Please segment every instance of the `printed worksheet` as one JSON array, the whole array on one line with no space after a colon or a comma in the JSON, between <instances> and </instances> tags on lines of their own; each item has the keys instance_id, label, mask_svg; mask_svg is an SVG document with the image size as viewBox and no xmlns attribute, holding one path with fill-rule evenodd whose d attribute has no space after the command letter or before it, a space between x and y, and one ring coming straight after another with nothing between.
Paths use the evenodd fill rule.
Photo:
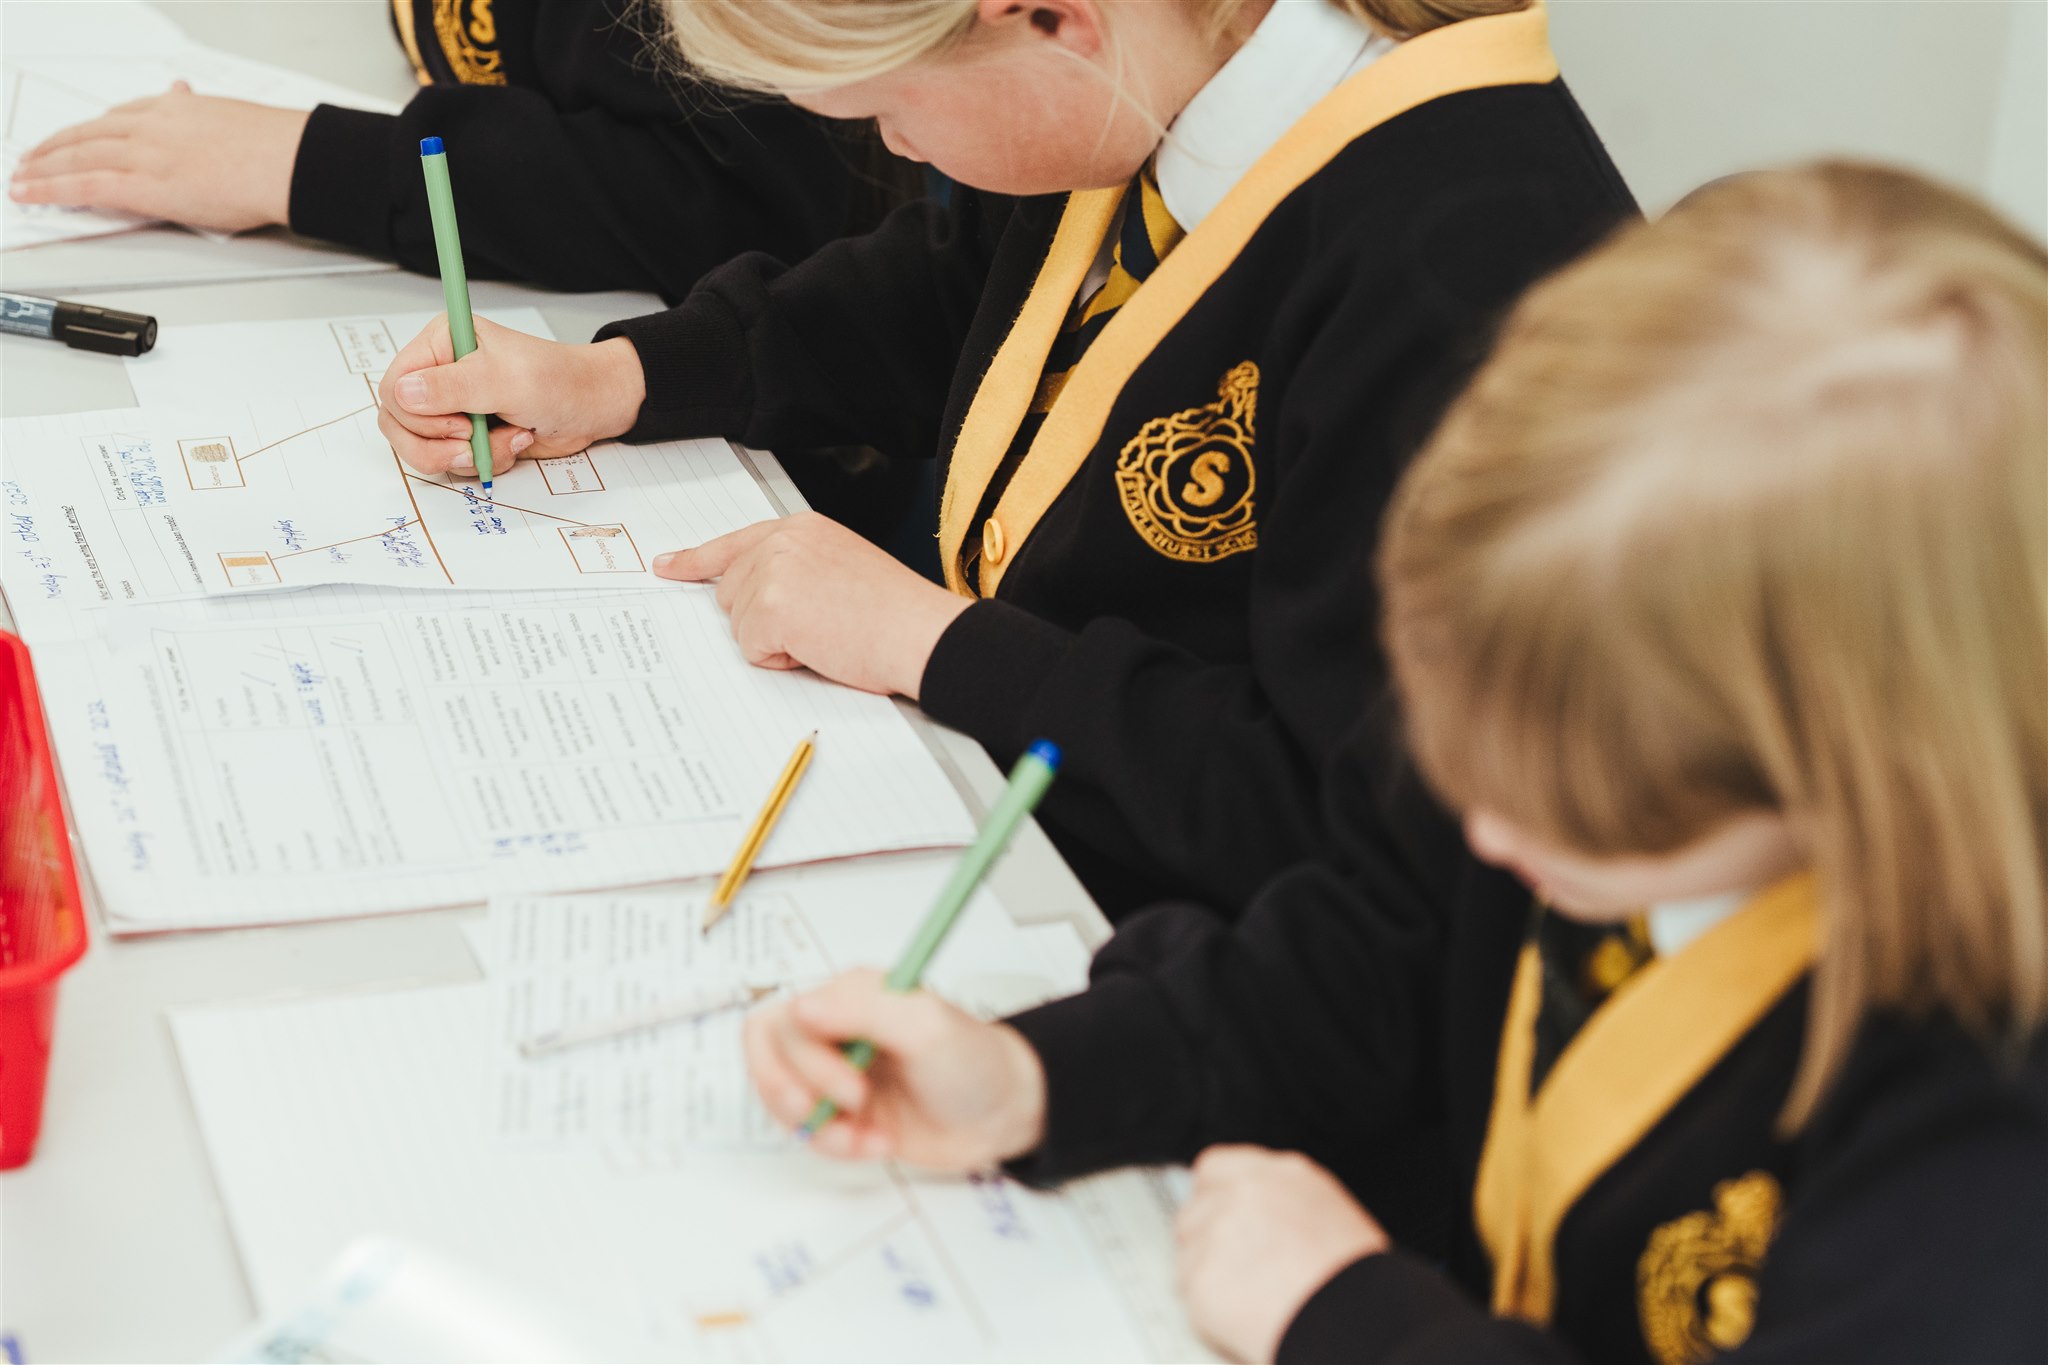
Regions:
<instances>
[{"instance_id":1,"label":"printed worksheet","mask_svg":"<svg viewBox=\"0 0 2048 1365\"><path fill-rule=\"evenodd\" d=\"M329 103L379 112L396 112L396 105L306 74L215 50L190 41L160 7L135 0L97 0L93 3L26 3L16 0L0 6L0 179L11 179L19 158L55 132L101 116L118 105L166 92L176 80L186 80L197 92L298 109ZM147 221L119 214L53 205L27 206L0 196L0 250L126 231Z\"/></svg>"},{"instance_id":2,"label":"printed worksheet","mask_svg":"<svg viewBox=\"0 0 2048 1365\"><path fill-rule=\"evenodd\" d=\"M709 589L682 587L621 597L452 595L349 590L102 612L99 635L37 644L37 666L76 825L114 932L128 933L388 912L481 900L492 890L575 890L702 876L720 871L799 740L816 730L817 756L761 856L764 867L966 842L973 824L945 773L893 702L802 674L753 669L741 659Z\"/></svg>"},{"instance_id":3,"label":"printed worksheet","mask_svg":"<svg viewBox=\"0 0 2048 1365\"><path fill-rule=\"evenodd\" d=\"M704 1143L687 1160L624 1168L595 1146L505 1143L498 1132L506 1040L491 980L472 984L281 1003L197 1007L172 1013L172 1029L233 1232L260 1311L278 1313L350 1242L367 1233L433 1246L540 1308L605 1358L744 1361L1206 1360L1173 1291L1173 1183L1158 1172L1123 1171L1040 1194L993 1175L933 1178L888 1164L829 1162L786 1137L748 1150ZM887 962L900 948L947 869L936 860L915 874L872 865L763 876L759 894L793 903L830 968ZM975 905L933 965L932 987L945 995L977 978L1044 972L1054 992L1079 988L1079 957L1029 959L999 908ZM649 901L640 917L590 907L528 915L529 953L581 964L640 956L663 911ZM696 1068L744 1083L738 1049L725 1045L702 1053ZM656 1103L698 1082L688 1074L649 1072Z\"/></svg>"},{"instance_id":4,"label":"printed worksheet","mask_svg":"<svg viewBox=\"0 0 2048 1365\"><path fill-rule=\"evenodd\" d=\"M0 486L0 583L30 640L98 631L88 616L98 607L331 584L450 588L618 590L659 586L651 558L775 515L775 509L730 446L722 442L605 443L560 459L521 462L496 481L495 500L485 498L474 480L422 476L402 465L378 430L372 386L360 383L349 407L301 395L254 395L238 402L182 410L150 408L5 420L0 429L8 460Z\"/></svg>"},{"instance_id":5,"label":"printed worksheet","mask_svg":"<svg viewBox=\"0 0 2048 1365\"><path fill-rule=\"evenodd\" d=\"M250 392L289 393L311 399L324 399L340 409L360 400L365 388L373 389L399 351L438 315L437 311L404 311L375 314L185 325L178 328L175 343L122 361L138 406L172 408L234 401ZM552 339L553 331L537 308L477 309L476 316L521 332Z\"/></svg>"},{"instance_id":6,"label":"printed worksheet","mask_svg":"<svg viewBox=\"0 0 2048 1365\"><path fill-rule=\"evenodd\" d=\"M773 1148L787 1141L734 1065L743 1015L736 1010L529 1057L518 1049L524 1040L731 987L782 994L820 984L845 965L887 962L876 954L897 939L907 942L951 870L951 854L918 861L832 867L751 880L732 910L708 935L700 931L704 893L638 892L493 900L489 917L468 927L489 983L502 1046L496 1120L501 1140L550 1146L592 1144L633 1165L694 1159L704 1148ZM985 1018L1008 1014L1077 989L1085 982L1088 955L1072 925L1062 922L1019 929L985 893L964 912L927 977L932 987Z\"/></svg>"}]
</instances>

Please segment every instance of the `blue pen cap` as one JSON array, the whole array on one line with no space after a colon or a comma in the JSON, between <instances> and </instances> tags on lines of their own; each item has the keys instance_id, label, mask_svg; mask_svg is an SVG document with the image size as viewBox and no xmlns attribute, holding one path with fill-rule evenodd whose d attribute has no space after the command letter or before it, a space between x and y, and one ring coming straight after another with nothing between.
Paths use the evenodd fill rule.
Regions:
<instances>
[{"instance_id":1,"label":"blue pen cap","mask_svg":"<svg viewBox=\"0 0 2048 1365\"><path fill-rule=\"evenodd\" d=\"M439 155L444 154L444 146L442 138L435 136L430 136L422 139L420 143L420 152L422 156Z\"/></svg>"},{"instance_id":2,"label":"blue pen cap","mask_svg":"<svg viewBox=\"0 0 2048 1365\"><path fill-rule=\"evenodd\" d=\"M1060 767L1062 756L1059 746L1049 740L1040 739L1033 742L1027 750L1028 755L1037 758L1055 771Z\"/></svg>"}]
</instances>

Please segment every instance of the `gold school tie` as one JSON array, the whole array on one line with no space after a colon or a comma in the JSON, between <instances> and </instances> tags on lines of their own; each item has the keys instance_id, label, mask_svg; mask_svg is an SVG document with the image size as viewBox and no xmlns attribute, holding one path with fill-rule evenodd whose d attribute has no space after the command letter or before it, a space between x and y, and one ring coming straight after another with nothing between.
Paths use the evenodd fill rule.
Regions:
<instances>
[{"instance_id":1,"label":"gold school tie","mask_svg":"<svg viewBox=\"0 0 2048 1365\"><path fill-rule=\"evenodd\" d=\"M1116 312L1137 290L1186 234L1168 212L1149 161L1134 181L1135 194L1126 192L1124 212L1107 279L1070 317L1050 351L1045 371L1029 411L1041 417L1051 408L1083 354Z\"/></svg>"}]
</instances>

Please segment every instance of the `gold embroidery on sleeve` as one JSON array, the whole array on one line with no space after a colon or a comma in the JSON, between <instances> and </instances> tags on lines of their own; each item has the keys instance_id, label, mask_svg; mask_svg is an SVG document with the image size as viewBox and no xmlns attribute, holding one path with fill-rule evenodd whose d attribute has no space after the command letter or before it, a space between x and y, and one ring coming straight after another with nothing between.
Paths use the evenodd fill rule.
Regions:
<instances>
[{"instance_id":1,"label":"gold embroidery on sleeve","mask_svg":"<svg viewBox=\"0 0 2048 1365\"><path fill-rule=\"evenodd\" d=\"M465 85L503 85L508 82L503 69L503 53L494 48L497 36L492 8L494 0L434 0L434 26L439 43L457 79Z\"/></svg>"},{"instance_id":2,"label":"gold embroidery on sleeve","mask_svg":"<svg viewBox=\"0 0 2048 1365\"><path fill-rule=\"evenodd\" d=\"M1767 1172L1755 1171L1714 1186L1714 1210L1690 1212L1654 1230L1637 1265L1639 1312L1646 1345L1662 1365L1697 1365L1744 1343L1754 1324L1758 1274L1781 1214L1782 1195L1777 1180Z\"/></svg>"},{"instance_id":3,"label":"gold embroidery on sleeve","mask_svg":"<svg viewBox=\"0 0 2048 1365\"><path fill-rule=\"evenodd\" d=\"M1220 381L1217 402L1148 421L1121 451L1115 478L1124 510L1137 533L1160 554L1187 562L1212 562L1256 547L1255 471L1252 458L1259 371L1249 360L1236 366Z\"/></svg>"}]
</instances>

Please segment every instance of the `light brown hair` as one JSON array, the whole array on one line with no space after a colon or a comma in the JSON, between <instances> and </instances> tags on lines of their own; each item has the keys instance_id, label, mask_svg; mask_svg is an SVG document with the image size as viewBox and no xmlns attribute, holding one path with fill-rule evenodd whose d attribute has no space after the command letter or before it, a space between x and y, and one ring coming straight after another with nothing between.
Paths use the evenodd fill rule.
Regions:
<instances>
[{"instance_id":1,"label":"light brown hair","mask_svg":"<svg viewBox=\"0 0 2048 1365\"><path fill-rule=\"evenodd\" d=\"M2048 322L2048 253L1977 202L1904 172L1837 163L1741 176L1701 190L1654 225L1638 226L1536 288L1516 307L1491 356L1402 484L1390 512L1380 560L1385 633L1417 762L1451 806L1489 809L1540 838L1593 855L1671 851L1745 810L1782 810L1807 843L1825 907L1806 1052L1785 1119L1803 1121L1871 1008L1946 1012L1982 1036L2018 1043L2048 1015Z\"/></svg>"},{"instance_id":2,"label":"light brown hair","mask_svg":"<svg viewBox=\"0 0 2048 1365\"><path fill-rule=\"evenodd\" d=\"M832 88L875 77L946 49L966 34L976 20L976 0L663 0L669 36L687 63L705 78L734 88L776 93ZM1405 38L1466 19L1527 9L1533 0L1328 0L1392 37ZM1232 28L1247 0L1174 0L1186 8L1192 21L1214 37Z\"/></svg>"}]
</instances>

